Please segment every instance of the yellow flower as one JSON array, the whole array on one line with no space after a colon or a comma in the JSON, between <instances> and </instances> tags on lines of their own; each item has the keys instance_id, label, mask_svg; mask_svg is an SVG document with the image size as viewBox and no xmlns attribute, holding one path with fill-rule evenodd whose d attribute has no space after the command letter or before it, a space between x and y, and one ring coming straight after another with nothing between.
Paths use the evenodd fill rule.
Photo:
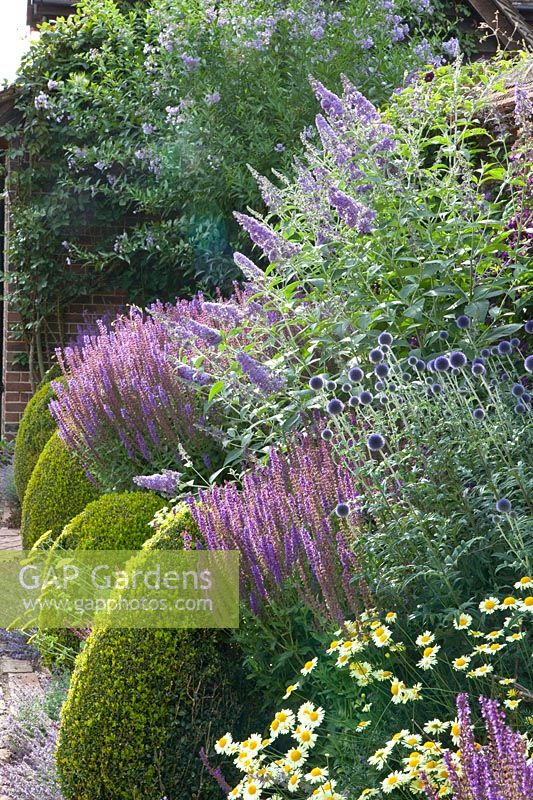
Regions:
<instances>
[{"instance_id":1,"label":"yellow flower","mask_svg":"<svg viewBox=\"0 0 533 800\"><path fill-rule=\"evenodd\" d=\"M493 666L489 664L485 664L467 673L467 677L473 678L478 677L482 677L492 672L493 672Z\"/></svg>"},{"instance_id":2,"label":"yellow flower","mask_svg":"<svg viewBox=\"0 0 533 800\"><path fill-rule=\"evenodd\" d=\"M309 728L299 726L295 732L294 737L302 746L307 747L313 747L316 742L317 738L317 734L312 732Z\"/></svg>"},{"instance_id":3,"label":"yellow flower","mask_svg":"<svg viewBox=\"0 0 533 800\"><path fill-rule=\"evenodd\" d=\"M524 590L533 586L533 578L530 576L524 576L514 584L514 588L521 590Z\"/></svg>"},{"instance_id":4,"label":"yellow flower","mask_svg":"<svg viewBox=\"0 0 533 800\"><path fill-rule=\"evenodd\" d=\"M310 673L316 666L318 659L319 658L315 657L313 659L306 662L301 670L301 674L306 675Z\"/></svg>"},{"instance_id":5,"label":"yellow flower","mask_svg":"<svg viewBox=\"0 0 533 800\"><path fill-rule=\"evenodd\" d=\"M328 769L319 767L313 767L305 776L306 781L312 784L317 783L328 778Z\"/></svg>"},{"instance_id":6,"label":"yellow flower","mask_svg":"<svg viewBox=\"0 0 533 800\"><path fill-rule=\"evenodd\" d=\"M503 678L498 681L500 685L510 685L515 683L514 679L508 678Z\"/></svg>"},{"instance_id":7,"label":"yellow flower","mask_svg":"<svg viewBox=\"0 0 533 800\"><path fill-rule=\"evenodd\" d=\"M305 748L301 747L299 748L293 748L289 750L286 756L286 763L292 767L295 767L305 762L307 756L307 752Z\"/></svg>"},{"instance_id":8,"label":"yellow flower","mask_svg":"<svg viewBox=\"0 0 533 800\"><path fill-rule=\"evenodd\" d=\"M323 721L325 714L324 710L320 707L317 708L314 704L308 702L303 704L298 711L298 718L302 725L313 728L319 726Z\"/></svg>"},{"instance_id":9,"label":"yellow flower","mask_svg":"<svg viewBox=\"0 0 533 800\"><path fill-rule=\"evenodd\" d=\"M497 610L499 606L499 600L495 597L489 597L484 600L480 602L479 607L480 611L481 611L488 615L493 613Z\"/></svg>"},{"instance_id":10,"label":"yellow flower","mask_svg":"<svg viewBox=\"0 0 533 800\"><path fill-rule=\"evenodd\" d=\"M357 723L356 730L362 730L371 725L371 721L369 720L362 720Z\"/></svg>"},{"instance_id":11,"label":"yellow flower","mask_svg":"<svg viewBox=\"0 0 533 800\"><path fill-rule=\"evenodd\" d=\"M494 642L489 645L489 649L490 653L493 653L498 652L503 649L504 649L505 645L501 643L498 643Z\"/></svg>"},{"instance_id":12,"label":"yellow flower","mask_svg":"<svg viewBox=\"0 0 533 800\"><path fill-rule=\"evenodd\" d=\"M231 733L228 732L216 742L214 747L215 751L219 754L227 754L233 746L233 741Z\"/></svg>"},{"instance_id":13,"label":"yellow flower","mask_svg":"<svg viewBox=\"0 0 533 800\"><path fill-rule=\"evenodd\" d=\"M470 663L471 659L469 656L461 656L454 659L452 663L454 669L459 671L462 670L467 669Z\"/></svg>"},{"instance_id":14,"label":"yellow flower","mask_svg":"<svg viewBox=\"0 0 533 800\"><path fill-rule=\"evenodd\" d=\"M521 701L520 699L505 699L504 704L508 709L513 710L514 710L520 705Z\"/></svg>"},{"instance_id":15,"label":"yellow flower","mask_svg":"<svg viewBox=\"0 0 533 800\"><path fill-rule=\"evenodd\" d=\"M283 699L288 699L292 694L295 691L299 688L299 683L297 682L294 684L292 684L287 687L285 695L284 694Z\"/></svg>"},{"instance_id":16,"label":"yellow flower","mask_svg":"<svg viewBox=\"0 0 533 800\"><path fill-rule=\"evenodd\" d=\"M486 634L485 638L491 640L495 640L500 638L504 635L504 631L501 629L497 629L499 630L494 630Z\"/></svg>"},{"instance_id":17,"label":"yellow flower","mask_svg":"<svg viewBox=\"0 0 533 800\"><path fill-rule=\"evenodd\" d=\"M254 781L250 781L244 785L243 794L243 798L260 798L262 793L259 784Z\"/></svg>"},{"instance_id":18,"label":"yellow flower","mask_svg":"<svg viewBox=\"0 0 533 800\"><path fill-rule=\"evenodd\" d=\"M518 602L513 596L508 596L503 599L503 600L501 604L503 608L512 608L516 606L517 606Z\"/></svg>"},{"instance_id":19,"label":"yellow flower","mask_svg":"<svg viewBox=\"0 0 533 800\"><path fill-rule=\"evenodd\" d=\"M341 641L337 640L333 640L330 644L329 648L326 652L330 654L339 648Z\"/></svg>"},{"instance_id":20,"label":"yellow flower","mask_svg":"<svg viewBox=\"0 0 533 800\"><path fill-rule=\"evenodd\" d=\"M467 634L473 638L479 638L484 636L484 632L477 630L469 630Z\"/></svg>"},{"instance_id":21,"label":"yellow flower","mask_svg":"<svg viewBox=\"0 0 533 800\"><path fill-rule=\"evenodd\" d=\"M296 770L288 779L287 786L289 791L293 792L297 790L299 786L301 780L302 774L300 770Z\"/></svg>"},{"instance_id":22,"label":"yellow flower","mask_svg":"<svg viewBox=\"0 0 533 800\"><path fill-rule=\"evenodd\" d=\"M381 785L384 792L388 793L392 792L395 788L399 787L402 783L405 783L408 776L405 776L402 772L396 771L389 774L383 781Z\"/></svg>"},{"instance_id":23,"label":"yellow flower","mask_svg":"<svg viewBox=\"0 0 533 800\"><path fill-rule=\"evenodd\" d=\"M403 741L407 747L415 747L420 745L422 737L418 734L409 734L403 737Z\"/></svg>"},{"instance_id":24,"label":"yellow flower","mask_svg":"<svg viewBox=\"0 0 533 800\"><path fill-rule=\"evenodd\" d=\"M397 613L395 612L388 612L385 616L385 620L388 622L392 623L396 621L397 617Z\"/></svg>"},{"instance_id":25,"label":"yellow flower","mask_svg":"<svg viewBox=\"0 0 533 800\"><path fill-rule=\"evenodd\" d=\"M509 642L519 641L523 639L525 637L525 633L523 632L516 632L506 637L506 641Z\"/></svg>"},{"instance_id":26,"label":"yellow flower","mask_svg":"<svg viewBox=\"0 0 533 800\"><path fill-rule=\"evenodd\" d=\"M526 596L523 600L522 602L522 606L524 609L533 611L533 596Z\"/></svg>"},{"instance_id":27,"label":"yellow flower","mask_svg":"<svg viewBox=\"0 0 533 800\"><path fill-rule=\"evenodd\" d=\"M433 643L435 639L435 637L433 633L429 631L425 631L424 633L419 635L416 639L416 645L420 647L424 647Z\"/></svg>"},{"instance_id":28,"label":"yellow flower","mask_svg":"<svg viewBox=\"0 0 533 800\"><path fill-rule=\"evenodd\" d=\"M472 617L468 614L462 613L458 618L454 620L453 624L455 629L459 630L462 629L469 628L472 622Z\"/></svg>"},{"instance_id":29,"label":"yellow flower","mask_svg":"<svg viewBox=\"0 0 533 800\"><path fill-rule=\"evenodd\" d=\"M427 670L433 667L437 662L437 654L440 649L440 645L433 645L435 646L426 647L423 652L422 658L417 662L417 666L422 669Z\"/></svg>"}]
</instances>

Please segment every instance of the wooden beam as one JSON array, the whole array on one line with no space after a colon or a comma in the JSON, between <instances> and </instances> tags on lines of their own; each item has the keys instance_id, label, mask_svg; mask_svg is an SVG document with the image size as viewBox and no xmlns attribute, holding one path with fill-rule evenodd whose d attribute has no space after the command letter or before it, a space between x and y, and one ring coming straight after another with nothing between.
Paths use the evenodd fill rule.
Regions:
<instances>
[{"instance_id":1,"label":"wooden beam","mask_svg":"<svg viewBox=\"0 0 533 800\"><path fill-rule=\"evenodd\" d=\"M533 50L533 31L525 19L509 0L469 0L470 5L475 9L481 18L493 32L504 49L522 49Z\"/></svg>"}]
</instances>

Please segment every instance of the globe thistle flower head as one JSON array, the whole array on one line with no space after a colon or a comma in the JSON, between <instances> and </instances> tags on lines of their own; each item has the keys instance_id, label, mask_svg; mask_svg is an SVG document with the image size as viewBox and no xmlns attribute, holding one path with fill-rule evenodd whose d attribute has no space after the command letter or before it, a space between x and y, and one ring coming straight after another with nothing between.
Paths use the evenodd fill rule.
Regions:
<instances>
[{"instance_id":1,"label":"globe thistle flower head","mask_svg":"<svg viewBox=\"0 0 533 800\"><path fill-rule=\"evenodd\" d=\"M509 514L512 509L512 505L508 498L504 497L498 500L496 504L496 510L501 514Z\"/></svg>"},{"instance_id":2,"label":"globe thistle flower head","mask_svg":"<svg viewBox=\"0 0 533 800\"><path fill-rule=\"evenodd\" d=\"M382 393L379 397L379 401L382 406L384 406L390 402L390 398L389 397L386 393Z\"/></svg>"},{"instance_id":3,"label":"globe thistle flower head","mask_svg":"<svg viewBox=\"0 0 533 800\"><path fill-rule=\"evenodd\" d=\"M354 383L360 382L364 376L364 372L359 366L355 366L350 369L348 377L351 382Z\"/></svg>"},{"instance_id":4,"label":"globe thistle flower head","mask_svg":"<svg viewBox=\"0 0 533 800\"><path fill-rule=\"evenodd\" d=\"M492 346L490 350L491 354L494 355L499 355L498 346Z\"/></svg>"},{"instance_id":5,"label":"globe thistle flower head","mask_svg":"<svg viewBox=\"0 0 533 800\"><path fill-rule=\"evenodd\" d=\"M389 366L386 363L382 362L377 364L374 370L375 375L381 378L385 377L389 374L390 370Z\"/></svg>"},{"instance_id":6,"label":"globe thistle flower head","mask_svg":"<svg viewBox=\"0 0 533 800\"><path fill-rule=\"evenodd\" d=\"M487 358L491 355L491 351L490 348L483 348L481 351L481 357L483 358Z\"/></svg>"},{"instance_id":7,"label":"globe thistle flower head","mask_svg":"<svg viewBox=\"0 0 533 800\"><path fill-rule=\"evenodd\" d=\"M476 363L472 365L471 370L472 374L476 376L484 375L486 373L486 369L484 365L480 363Z\"/></svg>"},{"instance_id":8,"label":"globe thistle flower head","mask_svg":"<svg viewBox=\"0 0 533 800\"><path fill-rule=\"evenodd\" d=\"M375 385L375 387L376 391L380 392L384 390L385 389L385 385L383 381L379 380L378 380Z\"/></svg>"},{"instance_id":9,"label":"globe thistle flower head","mask_svg":"<svg viewBox=\"0 0 533 800\"><path fill-rule=\"evenodd\" d=\"M349 394L351 393L352 389L352 388L351 384L346 382L346 383L343 384L341 388L344 393Z\"/></svg>"},{"instance_id":10,"label":"globe thistle flower head","mask_svg":"<svg viewBox=\"0 0 533 800\"><path fill-rule=\"evenodd\" d=\"M459 329L468 329L471 325L471 319L466 315L461 315L456 318L456 324Z\"/></svg>"},{"instance_id":11,"label":"globe thistle flower head","mask_svg":"<svg viewBox=\"0 0 533 800\"><path fill-rule=\"evenodd\" d=\"M450 360L445 356L439 356L434 360L434 365L435 369L439 372L446 372L450 367Z\"/></svg>"},{"instance_id":12,"label":"globe thistle flower head","mask_svg":"<svg viewBox=\"0 0 533 800\"><path fill-rule=\"evenodd\" d=\"M449 337L448 331L442 330L438 333L438 339L441 341L446 341Z\"/></svg>"},{"instance_id":13,"label":"globe thistle flower head","mask_svg":"<svg viewBox=\"0 0 533 800\"><path fill-rule=\"evenodd\" d=\"M368 449L372 452L377 452L382 450L385 446L385 440L381 434L377 433L372 433L367 439L367 443Z\"/></svg>"},{"instance_id":14,"label":"globe thistle flower head","mask_svg":"<svg viewBox=\"0 0 533 800\"><path fill-rule=\"evenodd\" d=\"M462 351L455 351L450 354L449 359L450 364L453 368L460 369L464 367L467 363L467 359L465 355Z\"/></svg>"},{"instance_id":15,"label":"globe thistle flower head","mask_svg":"<svg viewBox=\"0 0 533 800\"><path fill-rule=\"evenodd\" d=\"M408 364L413 367L416 367L418 363L419 359L416 356L412 355L408 357Z\"/></svg>"},{"instance_id":16,"label":"globe thistle flower head","mask_svg":"<svg viewBox=\"0 0 533 800\"><path fill-rule=\"evenodd\" d=\"M510 342L506 340L502 340L498 345L498 355L509 355L513 352L513 348Z\"/></svg>"},{"instance_id":17,"label":"globe thistle flower head","mask_svg":"<svg viewBox=\"0 0 533 800\"><path fill-rule=\"evenodd\" d=\"M533 355L528 355L524 360L524 367L528 373L533 373Z\"/></svg>"},{"instance_id":18,"label":"globe thistle flower head","mask_svg":"<svg viewBox=\"0 0 533 800\"><path fill-rule=\"evenodd\" d=\"M477 407L479 408L474 409L472 413L473 418L478 421L483 419L485 416L485 412L481 407Z\"/></svg>"},{"instance_id":19,"label":"globe thistle flower head","mask_svg":"<svg viewBox=\"0 0 533 800\"><path fill-rule=\"evenodd\" d=\"M397 386L396 384L391 382L390 384L389 382L388 388L390 392L394 392L397 390Z\"/></svg>"},{"instance_id":20,"label":"globe thistle flower head","mask_svg":"<svg viewBox=\"0 0 533 800\"><path fill-rule=\"evenodd\" d=\"M505 371L500 373L499 378L500 382L507 382L509 379L509 375Z\"/></svg>"},{"instance_id":21,"label":"globe thistle flower head","mask_svg":"<svg viewBox=\"0 0 533 800\"><path fill-rule=\"evenodd\" d=\"M350 513L350 509L348 504L344 502L339 502L335 509L335 513L338 517L342 518L346 518Z\"/></svg>"},{"instance_id":22,"label":"globe thistle flower head","mask_svg":"<svg viewBox=\"0 0 533 800\"><path fill-rule=\"evenodd\" d=\"M527 407L521 402L520 402L515 405L513 410L515 414L522 414L526 412L527 411Z\"/></svg>"},{"instance_id":23,"label":"globe thistle flower head","mask_svg":"<svg viewBox=\"0 0 533 800\"><path fill-rule=\"evenodd\" d=\"M339 398L334 398L328 402L327 406L327 410L329 414L334 415L338 415L342 413L344 409L344 404Z\"/></svg>"},{"instance_id":24,"label":"globe thistle flower head","mask_svg":"<svg viewBox=\"0 0 533 800\"><path fill-rule=\"evenodd\" d=\"M425 363L422 358L417 360L416 368L421 371L422 370L425 368Z\"/></svg>"},{"instance_id":25,"label":"globe thistle flower head","mask_svg":"<svg viewBox=\"0 0 533 800\"><path fill-rule=\"evenodd\" d=\"M451 370L451 374L455 377L459 376L461 371L457 368L452 368Z\"/></svg>"},{"instance_id":26,"label":"globe thistle flower head","mask_svg":"<svg viewBox=\"0 0 533 800\"><path fill-rule=\"evenodd\" d=\"M402 375L402 380L407 383L411 381L411 374L408 372L403 372Z\"/></svg>"},{"instance_id":27,"label":"globe thistle flower head","mask_svg":"<svg viewBox=\"0 0 533 800\"><path fill-rule=\"evenodd\" d=\"M383 350L379 348L375 348L370 351L369 356L370 361L375 364L379 363L379 362L383 361L384 355Z\"/></svg>"},{"instance_id":28,"label":"globe thistle flower head","mask_svg":"<svg viewBox=\"0 0 533 800\"><path fill-rule=\"evenodd\" d=\"M529 404L531 401L531 394L528 392L524 392L521 399L524 404Z\"/></svg>"},{"instance_id":29,"label":"globe thistle flower head","mask_svg":"<svg viewBox=\"0 0 533 800\"><path fill-rule=\"evenodd\" d=\"M511 391L514 396L518 398L522 397L525 391L524 387L520 384L519 383L515 383L512 387Z\"/></svg>"},{"instance_id":30,"label":"globe thistle flower head","mask_svg":"<svg viewBox=\"0 0 533 800\"><path fill-rule=\"evenodd\" d=\"M359 400L362 405L367 405L371 404L373 400L373 396L371 392L367 390L365 390L361 392L359 396Z\"/></svg>"},{"instance_id":31,"label":"globe thistle flower head","mask_svg":"<svg viewBox=\"0 0 533 800\"><path fill-rule=\"evenodd\" d=\"M328 380L326 383L326 387L328 391L333 391L336 389L337 385L336 381L332 380Z\"/></svg>"},{"instance_id":32,"label":"globe thistle flower head","mask_svg":"<svg viewBox=\"0 0 533 800\"><path fill-rule=\"evenodd\" d=\"M515 337L510 340L511 345L515 348L519 348L521 345L521 341L519 338Z\"/></svg>"},{"instance_id":33,"label":"globe thistle flower head","mask_svg":"<svg viewBox=\"0 0 533 800\"><path fill-rule=\"evenodd\" d=\"M333 438L333 432L329 429L327 428L322 431L321 436L322 439L327 442L331 441Z\"/></svg>"},{"instance_id":34,"label":"globe thistle flower head","mask_svg":"<svg viewBox=\"0 0 533 800\"><path fill-rule=\"evenodd\" d=\"M432 372L435 370L435 361L436 360L432 359L425 364L425 369L426 367L427 371Z\"/></svg>"},{"instance_id":35,"label":"globe thistle flower head","mask_svg":"<svg viewBox=\"0 0 533 800\"><path fill-rule=\"evenodd\" d=\"M353 407L355 407L359 405L360 401L359 402L359 397L355 395L352 395L349 399L349 405Z\"/></svg>"},{"instance_id":36,"label":"globe thistle flower head","mask_svg":"<svg viewBox=\"0 0 533 800\"><path fill-rule=\"evenodd\" d=\"M313 376L309 381L309 385L312 390L317 391L321 390L324 386L324 379L320 376Z\"/></svg>"},{"instance_id":37,"label":"globe thistle flower head","mask_svg":"<svg viewBox=\"0 0 533 800\"><path fill-rule=\"evenodd\" d=\"M441 384L437 382L436 382L431 385L431 390L434 395L441 394L443 390L443 388Z\"/></svg>"},{"instance_id":38,"label":"globe thistle flower head","mask_svg":"<svg viewBox=\"0 0 533 800\"><path fill-rule=\"evenodd\" d=\"M393 337L389 332L385 331L379 335L378 340L379 344L383 346L383 345L388 346L392 345L393 341Z\"/></svg>"},{"instance_id":39,"label":"globe thistle flower head","mask_svg":"<svg viewBox=\"0 0 533 800\"><path fill-rule=\"evenodd\" d=\"M532 334L533 332L533 320L527 320L525 324L525 332L528 334Z\"/></svg>"}]
</instances>

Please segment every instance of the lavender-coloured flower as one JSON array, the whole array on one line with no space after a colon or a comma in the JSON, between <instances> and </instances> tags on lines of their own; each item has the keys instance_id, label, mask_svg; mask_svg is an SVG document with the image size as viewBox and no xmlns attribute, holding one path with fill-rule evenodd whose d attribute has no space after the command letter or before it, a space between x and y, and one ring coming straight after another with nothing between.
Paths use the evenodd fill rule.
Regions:
<instances>
[{"instance_id":1,"label":"lavender-coloured flower","mask_svg":"<svg viewBox=\"0 0 533 800\"><path fill-rule=\"evenodd\" d=\"M301 249L298 245L293 244L274 231L266 224L248 215L236 212L235 217L239 223L248 233L255 244L260 247L271 262L278 261L284 261L298 254Z\"/></svg>"},{"instance_id":2,"label":"lavender-coloured flower","mask_svg":"<svg viewBox=\"0 0 533 800\"><path fill-rule=\"evenodd\" d=\"M236 358L243 372L256 387L264 394L272 394L281 390L285 384L285 378L275 374L269 369L255 360L254 358L247 353L241 351L237 354Z\"/></svg>"},{"instance_id":3,"label":"lavender-coloured flower","mask_svg":"<svg viewBox=\"0 0 533 800\"><path fill-rule=\"evenodd\" d=\"M332 188L329 193L329 201L332 206L337 212L339 216L348 227L356 229L360 234L367 234L372 232L373 228L373 224L376 216L376 212L343 192L337 188Z\"/></svg>"},{"instance_id":4,"label":"lavender-coloured flower","mask_svg":"<svg viewBox=\"0 0 533 800\"><path fill-rule=\"evenodd\" d=\"M164 469L161 474L135 476L133 479L134 484L140 487L163 495L168 498L172 498L176 496L182 477L182 473L176 471Z\"/></svg>"}]
</instances>

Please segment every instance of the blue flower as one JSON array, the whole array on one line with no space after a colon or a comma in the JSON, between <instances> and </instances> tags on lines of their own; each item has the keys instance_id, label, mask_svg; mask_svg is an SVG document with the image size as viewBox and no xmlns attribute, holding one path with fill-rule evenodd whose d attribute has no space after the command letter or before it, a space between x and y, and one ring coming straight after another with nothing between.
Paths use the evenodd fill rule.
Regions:
<instances>
[{"instance_id":1,"label":"blue flower","mask_svg":"<svg viewBox=\"0 0 533 800\"><path fill-rule=\"evenodd\" d=\"M376 349L371 350L369 354L369 358L371 362L376 364L377 363L383 361L384 355L383 351L379 348L374 348Z\"/></svg>"},{"instance_id":2,"label":"blue flower","mask_svg":"<svg viewBox=\"0 0 533 800\"><path fill-rule=\"evenodd\" d=\"M472 374L477 376L486 374L486 369L484 365L480 363L476 363L472 365L471 370Z\"/></svg>"},{"instance_id":3,"label":"blue flower","mask_svg":"<svg viewBox=\"0 0 533 800\"><path fill-rule=\"evenodd\" d=\"M512 346L518 348L519 348L521 344L521 340L519 338L515 337L510 340Z\"/></svg>"},{"instance_id":4,"label":"blue flower","mask_svg":"<svg viewBox=\"0 0 533 800\"><path fill-rule=\"evenodd\" d=\"M509 514L512 509L512 503L505 497L498 500L496 504L496 509L499 513L504 514Z\"/></svg>"},{"instance_id":5,"label":"blue flower","mask_svg":"<svg viewBox=\"0 0 533 800\"><path fill-rule=\"evenodd\" d=\"M529 334L532 334L533 332L533 320L527 320L525 324L525 332Z\"/></svg>"},{"instance_id":6,"label":"blue flower","mask_svg":"<svg viewBox=\"0 0 533 800\"><path fill-rule=\"evenodd\" d=\"M417 360L416 368L419 370L423 370L425 367L425 363L422 358Z\"/></svg>"},{"instance_id":7,"label":"blue flower","mask_svg":"<svg viewBox=\"0 0 533 800\"><path fill-rule=\"evenodd\" d=\"M373 433L368 437L367 441L367 445L370 451L375 452L382 450L385 446L385 439L378 433Z\"/></svg>"},{"instance_id":8,"label":"blue flower","mask_svg":"<svg viewBox=\"0 0 533 800\"><path fill-rule=\"evenodd\" d=\"M322 431L321 436L324 441L331 441L333 437L333 432L329 429L327 428Z\"/></svg>"},{"instance_id":9,"label":"blue flower","mask_svg":"<svg viewBox=\"0 0 533 800\"><path fill-rule=\"evenodd\" d=\"M466 315L461 315L457 317L456 322L457 327L461 329L467 329L470 327L471 323L471 319Z\"/></svg>"},{"instance_id":10,"label":"blue flower","mask_svg":"<svg viewBox=\"0 0 533 800\"><path fill-rule=\"evenodd\" d=\"M473 418L477 420L482 420L485 416L485 411L480 407L477 408L472 411Z\"/></svg>"},{"instance_id":11,"label":"blue flower","mask_svg":"<svg viewBox=\"0 0 533 800\"><path fill-rule=\"evenodd\" d=\"M513 349L511 343L506 340L502 340L498 345L498 353L501 355L507 355L511 354Z\"/></svg>"},{"instance_id":12,"label":"blue flower","mask_svg":"<svg viewBox=\"0 0 533 800\"><path fill-rule=\"evenodd\" d=\"M533 373L533 355L530 355L525 358L524 362L524 366L527 372L532 373Z\"/></svg>"},{"instance_id":13,"label":"blue flower","mask_svg":"<svg viewBox=\"0 0 533 800\"><path fill-rule=\"evenodd\" d=\"M336 381L332 380L328 380L326 383L326 387L328 391L332 391L336 389L337 385Z\"/></svg>"},{"instance_id":14,"label":"blue flower","mask_svg":"<svg viewBox=\"0 0 533 800\"><path fill-rule=\"evenodd\" d=\"M526 412L527 410L526 406L523 403L519 402L514 407L514 412L517 414L522 414Z\"/></svg>"},{"instance_id":15,"label":"blue flower","mask_svg":"<svg viewBox=\"0 0 533 800\"><path fill-rule=\"evenodd\" d=\"M408 372L403 372L402 375L402 380L405 382L410 382L411 380L411 374Z\"/></svg>"},{"instance_id":16,"label":"blue flower","mask_svg":"<svg viewBox=\"0 0 533 800\"><path fill-rule=\"evenodd\" d=\"M433 394L438 394L442 393L443 389L442 385L440 383L436 382L435 382L430 387Z\"/></svg>"},{"instance_id":17,"label":"blue flower","mask_svg":"<svg viewBox=\"0 0 533 800\"><path fill-rule=\"evenodd\" d=\"M350 512L349 504L343 502L339 502L336 507L335 510L336 515L341 518L344 518L348 516Z\"/></svg>"},{"instance_id":18,"label":"blue flower","mask_svg":"<svg viewBox=\"0 0 533 800\"><path fill-rule=\"evenodd\" d=\"M525 391L524 387L520 384L514 384L511 390L512 394L516 397L519 398L523 395Z\"/></svg>"},{"instance_id":19,"label":"blue flower","mask_svg":"<svg viewBox=\"0 0 533 800\"><path fill-rule=\"evenodd\" d=\"M374 370L375 375L381 378L382 378L386 377L389 373L390 369L388 365L386 363L382 362L378 364L377 365Z\"/></svg>"},{"instance_id":20,"label":"blue flower","mask_svg":"<svg viewBox=\"0 0 533 800\"><path fill-rule=\"evenodd\" d=\"M415 356L413 355L408 357L408 364L413 367L416 367L419 359Z\"/></svg>"},{"instance_id":21,"label":"blue flower","mask_svg":"<svg viewBox=\"0 0 533 800\"><path fill-rule=\"evenodd\" d=\"M352 387L350 383L344 383L341 388L344 393L350 394L352 390Z\"/></svg>"},{"instance_id":22,"label":"blue flower","mask_svg":"<svg viewBox=\"0 0 533 800\"><path fill-rule=\"evenodd\" d=\"M371 392L366 390L365 390L361 392L359 396L359 400L361 404L366 405L371 404L373 400L373 396Z\"/></svg>"},{"instance_id":23,"label":"blue flower","mask_svg":"<svg viewBox=\"0 0 533 800\"><path fill-rule=\"evenodd\" d=\"M509 380L509 376L508 373L504 372L501 372L499 376L500 383L501 382L505 382Z\"/></svg>"},{"instance_id":24,"label":"blue flower","mask_svg":"<svg viewBox=\"0 0 533 800\"><path fill-rule=\"evenodd\" d=\"M460 369L466 365L467 361L465 354L461 351L455 351L450 354L449 359L450 364L453 368Z\"/></svg>"},{"instance_id":25,"label":"blue flower","mask_svg":"<svg viewBox=\"0 0 533 800\"><path fill-rule=\"evenodd\" d=\"M375 385L376 392L377 391L382 391L386 388L384 382L380 380L378 380Z\"/></svg>"},{"instance_id":26,"label":"blue flower","mask_svg":"<svg viewBox=\"0 0 533 800\"><path fill-rule=\"evenodd\" d=\"M442 341L446 341L449 337L448 331L442 330L438 333L438 339Z\"/></svg>"},{"instance_id":27,"label":"blue flower","mask_svg":"<svg viewBox=\"0 0 533 800\"><path fill-rule=\"evenodd\" d=\"M521 399L523 403L530 403L531 401L531 396L528 392L524 392L524 393Z\"/></svg>"},{"instance_id":28,"label":"blue flower","mask_svg":"<svg viewBox=\"0 0 533 800\"><path fill-rule=\"evenodd\" d=\"M352 395L349 399L349 405L353 407L359 405L359 397L355 396L357 395Z\"/></svg>"},{"instance_id":29,"label":"blue flower","mask_svg":"<svg viewBox=\"0 0 533 800\"><path fill-rule=\"evenodd\" d=\"M444 372L448 370L450 366L450 360L445 356L438 356L434 362L434 366L436 370L440 372Z\"/></svg>"},{"instance_id":30,"label":"blue flower","mask_svg":"<svg viewBox=\"0 0 533 800\"><path fill-rule=\"evenodd\" d=\"M487 358L490 356L491 352L490 348L483 348L481 351L481 355L483 358Z\"/></svg>"},{"instance_id":31,"label":"blue flower","mask_svg":"<svg viewBox=\"0 0 533 800\"><path fill-rule=\"evenodd\" d=\"M320 376L313 376L309 381L309 385L312 390L317 391L318 391L324 387L324 381L322 377Z\"/></svg>"},{"instance_id":32,"label":"blue flower","mask_svg":"<svg viewBox=\"0 0 533 800\"><path fill-rule=\"evenodd\" d=\"M379 344L387 346L390 346L393 342L393 337L389 332L385 331L379 335L378 340Z\"/></svg>"},{"instance_id":33,"label":"blue flower","mask_svg":"<svg viewBox=\"0 0 533 800\"><path fill-rule=\"evenodd\" d=\"M356 383L362 380L364 376L363 370L360 367L356 366L350 369L348 376L351 382Z\"/></svg>"},{"instance_id":34,"label":"blue flower","mask_svg":"<svg viewBox=\"0 0 533 800\"><path fill-rule=\"evenodd\" d=\"M344 409L344 405L342 401L337 398L334 398L328 402L327 406L327 410L329 414L333 415L337 415L341 413Z\"/></svg>"}]
</instances>

